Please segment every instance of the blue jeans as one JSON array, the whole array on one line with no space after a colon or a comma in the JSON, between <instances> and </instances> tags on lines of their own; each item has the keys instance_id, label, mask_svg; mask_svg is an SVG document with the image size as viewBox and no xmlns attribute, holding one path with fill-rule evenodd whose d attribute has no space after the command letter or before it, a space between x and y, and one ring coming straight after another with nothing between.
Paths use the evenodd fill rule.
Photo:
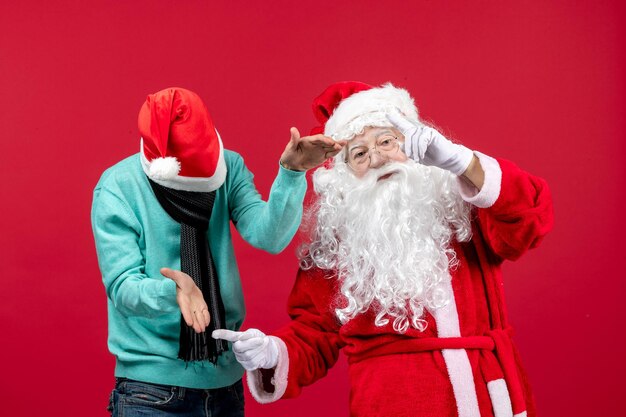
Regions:
<instances>
[{"instance_id":1,"label":"blue jeans","mask_svg":"<svg viewBox=\"0 0 626 417\"><path fill-rule=\"evenodd\" d=\"M116 378L116 386L112 392L108 409L113 417L137 417L141 416L170 417L244 417L244 404L243 385L241 380L230 386L216 389L194 389L141 382L122 378Z\"/></svg>"}]
</instances>

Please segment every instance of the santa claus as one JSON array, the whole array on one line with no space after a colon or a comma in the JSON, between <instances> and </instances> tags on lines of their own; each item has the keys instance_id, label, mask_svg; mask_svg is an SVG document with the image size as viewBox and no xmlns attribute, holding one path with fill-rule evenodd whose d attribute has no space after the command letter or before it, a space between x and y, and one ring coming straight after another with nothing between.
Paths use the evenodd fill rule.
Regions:
<instances>
[{"instance_id":1,"label":"santa claus","mask_svg":"<svg viewBox=\"0 0 626 417\"><path fill-rule=\"evenodd\" d=\"M550 193L545 181L525 172L509 161L493 158L449 140L419 119L415 104L407 91L388 84L375 88L358 82L334 83L314 101L314 109L326 136L349 142L327 167L318 169L312 178L318 198L308 218L310 239L300 248L300 270L287 304L292 322L269 336L254 328L241 333L218 329L212 336L233 342L232 348L239 362L248 370L248 384L254 398L263 403L299 395L301 388L321 378L336 361L341 348L348 358L351 385L350 408L351 416L534 416L535 411L531 392L515 346L505 308L500 266L504 260L515 260L530 248L536 247L553 224Z\"/></svg>"}]
</instances>

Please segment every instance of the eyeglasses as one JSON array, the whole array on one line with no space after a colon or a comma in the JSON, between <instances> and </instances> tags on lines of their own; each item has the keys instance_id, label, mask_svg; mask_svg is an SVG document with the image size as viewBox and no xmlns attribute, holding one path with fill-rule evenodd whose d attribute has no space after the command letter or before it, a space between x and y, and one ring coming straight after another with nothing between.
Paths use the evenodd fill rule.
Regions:
<instances>
[{"instance_id":1,"label":"eyeglasses","mask_svg":"<svg viewBox=\"0 0 626 417\"><path fill-rule=\"evenodd\" d=\"M349 167L356 171L362 171L368 168L371 163L371 158L370 154L373 149L382 157L388 158L389 157L397 152L399 148L398 138L396 136L388 135L383 135L377 139L376 144L371 148L364 146L359 146L349 150L345 161Z\"/></svg>"}]
</instances>

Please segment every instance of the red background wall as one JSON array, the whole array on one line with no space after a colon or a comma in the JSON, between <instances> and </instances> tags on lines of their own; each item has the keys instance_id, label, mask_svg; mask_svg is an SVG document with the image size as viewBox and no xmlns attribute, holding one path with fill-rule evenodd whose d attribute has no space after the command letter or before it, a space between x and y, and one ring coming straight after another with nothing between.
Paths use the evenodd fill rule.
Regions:
<instances>
[{"instance_id":1,"label":"red background wall","mask_svg":"<svg viewBox=\"0 0 626 417\"><path fill-rule=\"evenodd\" d=\"M136 115L147 94L172 85L196 90L207 104L227 146L243 155L262 194L267 195L292 124L305 132L315 124L310 109L311 99L333 81L353 79L375 84L391 81L412 91L423 117L435 122L448 135L490 155L508 158L550 182L554 196L557 225L540 249L505 267L510 316L517 329L516 338L535 388L539 410L543 416L621 416L619 401L624 389L625 247L622 235L625 180L625 7L623 2L490 2L318 1L314 2L142 1L27 1L0 5L0 211L0 327L0 387L3 416L103 416L113 380L113 358L106 349L106 301L96 261L89 220L92 189L103 169L139 149ZM236 245L249 311L245 326L271 330L287 320L284 305L296 268L293 244L278 257L262 253L237 240ZM249 416L347 415L348 390L344 359L326 378L304 392L301 398L260 407L248 396L247 409Z\"/></svg>"}]
</instances>

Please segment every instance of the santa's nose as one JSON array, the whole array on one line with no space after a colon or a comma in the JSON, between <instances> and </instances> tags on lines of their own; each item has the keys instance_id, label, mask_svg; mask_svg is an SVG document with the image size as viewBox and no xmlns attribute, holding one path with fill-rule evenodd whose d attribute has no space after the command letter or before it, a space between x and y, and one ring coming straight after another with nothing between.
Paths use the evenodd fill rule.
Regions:
<instances>
[{"instance_id":1,"label":"santa's nose","mask_svg":"<svg viewBox=\"0 0 626 417\"><path fill-rule=\"evenodd\" d=\"M370 154L370 168L378 168L385 164L388 160L388 158L382 156L377 150L373 150Z\"/></svg>"}]
</instances>

